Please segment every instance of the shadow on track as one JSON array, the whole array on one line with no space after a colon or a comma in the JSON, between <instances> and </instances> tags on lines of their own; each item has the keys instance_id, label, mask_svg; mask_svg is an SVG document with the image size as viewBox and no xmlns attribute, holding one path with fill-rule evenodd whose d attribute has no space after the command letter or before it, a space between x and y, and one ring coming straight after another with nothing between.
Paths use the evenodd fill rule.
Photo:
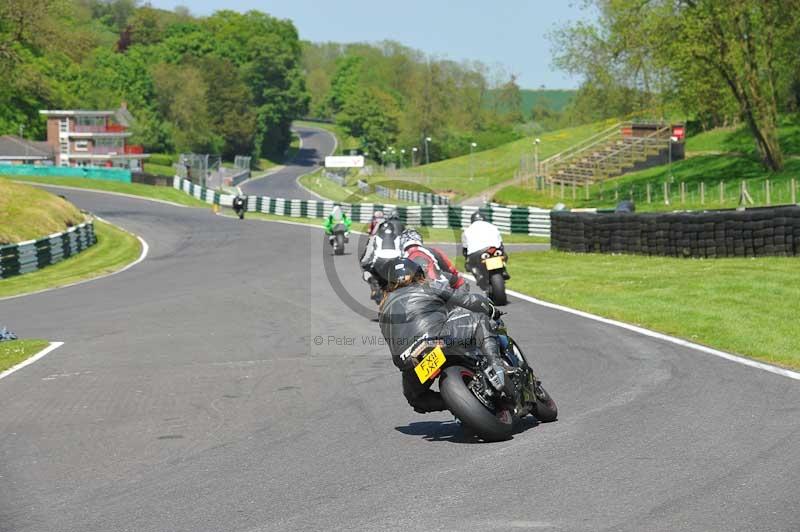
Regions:
<instances>
[{"instance_id":1,"label":"shadow on track","mask_svg":"<svg viewBox=\"0 0 800 532\"><path fill-rule=\"evenodd\" d=\"M397 431L407 435L417 436L421 436L424 440L434 442L445 442L463 444L468 444L483 443L480 439L475 436L469 429L465 429L462 424L454 420L447 421L434 421L412 422L405 426L394 427ZM539 425L539 423L533 416L527 416L515 424L513 435L518 434Z\"/></svg>"}]
</instances>

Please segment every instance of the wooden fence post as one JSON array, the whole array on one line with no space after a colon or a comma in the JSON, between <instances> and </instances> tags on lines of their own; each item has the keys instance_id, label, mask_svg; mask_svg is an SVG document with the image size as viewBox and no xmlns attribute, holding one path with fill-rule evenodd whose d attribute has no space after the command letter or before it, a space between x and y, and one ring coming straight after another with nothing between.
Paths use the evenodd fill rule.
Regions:
<instances>
[{"instance_id":1,"label":"wooden fence post","mask_svg":"<svg viewBox=\"0 0 800 532\"><path fill-rule=\"evenodd\" d=\"M652 184L648 183L646 185L646 191L647 203L650 204L651 202L651 185Z\"/></svg>"},{"instance_id":2,"label":"wooden fence post","mask_svg":"<svg viewBox=\"0 0 800 532\"><path fill-rule=\"evenodd\" d=\"M723 205L725 200L725 185L723 180L721 180L719 184L720 205Z\"/></svg>"},{"instance_id":3,"label":"wooden fence post","mask_svg":"<svg viewBox=\"0 0 800 532\"><path fill-rule=\"evenodd\" d=\"M766 205L771 205L771 194L770 183L769 179L765 179L765 193Z\"/></svg>"},{"instance_id":4,"label":"wooden fence post","mask_svg":"<svg viewBox=\"0 0 800 532\"><path fill-rule=\"evenodd\" d=\"M550 181L550 196L551 198L554 197L554 182L552 181Z\"/></svg>"},{"instance_id":5,"label":"wooden fence post","mask_svg":"<svg viewBox=\"0 0 800 532\"><path fill-rule=\"evenodd\" d=\"M670 204L669 195L669 184L666 182L663 183L664 199L665 205L669 205Z\"/></svg>"},{"instance_id":6,"label":"wooden fence post","mask_svg":"<svg viewBox=\"0 0 800 532\"><path fill-rule=\"evenodd\" d=\"M796 205L797 201L797 183L795 178L791 178L791 203Z\"/></svg>"},{"instance_id":7,"label":"wooden fence post","mask_svg":"<svg viewBox=\"0 0 800 532\"><path fill-rule=\"evenodd\" d=\"M682 206L685 202L685 194L686 190L685 186L685 182L681 182L680 185L680 199Z\"/></svg>"},{"instance_id":8,"label":"wooden fence post","mask_svg":"<svg viewBox=\"0 0 800 532\"><path fill-rule=\"evenodd\" d=\"M701 205L704 205L705 201L705 189L704 182L701 181L700 186L700 201Z\"/></svg>"}]
</instances>

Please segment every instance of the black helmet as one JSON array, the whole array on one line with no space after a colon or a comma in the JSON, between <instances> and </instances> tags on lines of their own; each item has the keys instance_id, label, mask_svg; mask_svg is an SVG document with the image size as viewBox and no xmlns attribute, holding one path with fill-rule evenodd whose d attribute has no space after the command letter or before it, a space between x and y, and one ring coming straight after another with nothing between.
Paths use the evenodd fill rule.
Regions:
<instances>
[{"instance_id":1,"label":"black helmet","mask_svg":"<svg viewBox=\"0 0 800 532\"><path fill-rule=\"evenodd\" d=\"M478 220L485 221L485 217L484 216L480 211L479 209L472 214L471 218L471 222L473 223Z\"/></svg>"},{"instance_id":2,"label":"black helmet","mask_svg":"<svg viewBox=\"0 0 800 532\"><path fill-rule=\"evenodd\" d=\"M409 282L418 275L422 274L422 268L415 262L405 258L399 258L394 260L387 265L387 280L390 286L393 286L403 282Z\"/></svg>"}]
</instances>

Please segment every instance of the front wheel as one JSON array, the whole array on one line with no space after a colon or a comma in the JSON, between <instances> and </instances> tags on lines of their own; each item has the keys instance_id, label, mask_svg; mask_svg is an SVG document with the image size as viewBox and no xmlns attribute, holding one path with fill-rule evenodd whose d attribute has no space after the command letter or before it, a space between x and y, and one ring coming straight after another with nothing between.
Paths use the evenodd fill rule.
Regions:
<instances>
[{"instance_id":1,"label":"front wheel","mask_svg":"<svg viewBox=\"0 0 800 532\"><path fill-rule=\"evenodd\" d=\"M344 247L344 238L343 234L339 233L336 236L335 243L334 247L336 255L343 255L345 250Z\"/></svg>"},{"instance_id":2,"label":"front wheel","mask_svg":"<svg viewBox=\"0 0 800 532\"><path fill-rule=\"evenodd\" d=\"M505 416L508 422L502 421L482 403L468 387L468 383L474 379L474 371L461 366L450 366L444 370L440 379L439 388L442 397L449 411L466 426L473 430L478 436L487 441L500 441L509 439L512 435L513 423L510 416Z\"/></svg>"},{"instance_id":3,"label":"front wheel","mask_svg":"<svg viewBox=\"0 0 800 532\"><path fill-rule=\"evenodd\" d=\"M535 392L537 402L532 413L537 420L544 423L555 421L558 415L558 410L556 404L547 391L538 383Z\"/></svg>"},{"instance_id":4,"label":"front wheel","mask_svg":"<svg viewBox=\"0 0 800 532\"><path fill-rule=\"evenodd\" d=\"M501 272L497 272L492 274L490 280L491 287L490 296L491 300L497 305L507 305L507 298L505 286L505 281Z\"/></svg>"},{"instance_id":5,"label":"front wheel","mask_svg":"<svg viewBox=\"0 0 800 532\"><path fill-rule=\"evenodd\" d=\"M245 211L244 210L240 210L238 214L239 220L244 219L245 213Z\"/></svg>"}]
</instances>

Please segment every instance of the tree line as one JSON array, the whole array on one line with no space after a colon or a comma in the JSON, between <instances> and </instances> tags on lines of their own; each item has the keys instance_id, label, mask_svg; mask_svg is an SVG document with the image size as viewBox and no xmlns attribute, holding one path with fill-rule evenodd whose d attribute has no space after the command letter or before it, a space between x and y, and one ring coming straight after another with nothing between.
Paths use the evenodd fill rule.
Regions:
<instances>
[{"instance_id":1,"label":"tree line","mask_svg":"<svg viewBox=\"0 0 800 532\"><path fill-rule=\"evenodd\" d=\"M22 125L28 138L44 138L45 123L38 114L38 109L114 109L124 101L135 118L134 140L152 152L196 152L221 154L225 157L250 154L257 158L283 155L291 140L290 121L307 113L309 98L301 63L302 51L296 28L290 21L280 20L255 10L244 13L223 10L205 18L194 17L183 7L171 12L139 4L134 0L1 0L0 5L0 103L0 133L16 133Z\"/></svg>"},{"instance_id":2,"label":"tree line","mask_svg":"<svg viewBox=\"0 0 800 532\"><path fill-rule=\"evenodd\" d=\"M376 159L401 162L400 149L406 150L404 164L411 164L412 148L417 147L416 163L424 162L425 139L430 138L428 157L433 161L469 153L471 144L475 143L480 150L521 138L523 132L519 126L527 119L521 115L520 88L513 76L498 77L497 72L478 62L460 62L433 58L421 52L391 41L371 44L303 43L303 64L310 96L310 113L313 117L333 120L361 142L363 149Z\"/></svg>"},{"instance_id":3,"label":"tree line","mask_svg":"<svg viewBox=\"0 0 800 532\"><path fill-rule=\"evenodd\" d=\"M775 171L783 168L783 155L777 138L781 113L796 117L800 107L800 57L795 46L800 36L800 0L584 0L599 15L594 23L580 22L562 27L553 33L556 65L569 72L582 75L584 81L569 112L595 119L626 116L658 117L685 116L692 118L698 127L709 128L743 122L748 127L764 166Z\"/></svg>"}]
</instances>

